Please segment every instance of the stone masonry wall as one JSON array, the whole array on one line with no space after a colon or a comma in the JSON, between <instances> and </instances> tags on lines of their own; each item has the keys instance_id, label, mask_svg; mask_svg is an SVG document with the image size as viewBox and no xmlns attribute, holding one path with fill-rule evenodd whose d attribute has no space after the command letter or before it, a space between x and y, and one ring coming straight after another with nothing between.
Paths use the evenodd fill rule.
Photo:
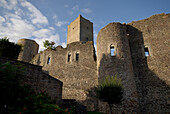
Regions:
<instances>
[{"instance_id":1,"label":"stone masonry wall","mask_svg":"<svg viewBox=\"0 0 170 114\"><path fill-rule=\"evenodd\" d=\"M25 70L21 70L21 71L23 75L22 76L24 77L19 77L19 82L20 80L21 85L30 85L33 90L37 93L41 92L42 91L46 91L51 98L56 100L57 102L55 103L60 103L62 99L62 85L63 83L55 78L54 78L47 74L42 72L42 67L40 66L33 65L28 63L15 60L5 59L7 58L0 57L0 63L4 63L9 62L12 64L16 65L20 65L22 69L23 67L24 69Z\"/></svg>"},{"instance_id":2,"label":"stone masonry wall","mask_svg":"<svg viewBox=\"0 0 170 114\"><path fill-rule=\"evenodd\" d=\"M122 113L125 111L126 111L130 113L134 112L138 112L138 103L136 86L134 78L132 61L131 56L130 49L128 41L126 34L126 25L123 25L119 23L110 23L105 27L101 29L98 35L97 40L97 66L98 74L99 78L103 78L108 75L110 76L114 76L117 75L122 81L124 92L123 96L123 100L122 105L117 108L114 109L117 110L117 113ZM110 47L114 47L114 56L111 56ZM104 112L106 110L100 110ZM101 103L101 105L103 104L105 103ZM98 108L101 109L103 108Z\"/></svg>"},{"instance_id":3,"label":"stone masonry wall","mask_svg":"<svg viewBox=\"0 0 170 114\"><path fill-rule=\"evenodd\" d=\"M89 41L93 41L93 23L86 19L82 17L80 19L80 41L85 42Z\"/></svg>"},{"instance_id":4,"label":"stone masonry wall","mask_svg":"<svg viewBox=\"0 0 170 114\"><path fill-rule=\"evenodd\" d=\"M82 41L82 42L93 41L93 23L88 20L84 18L80 15L79 14L78 18L76 18L69 26L68 24L67 39L67 44L69 44L73 42L77 42Z\"/></svg>"},{"instance_id":5,"label":"stone masonry wall","mask_svg":"<svg viewBox=\"0 0 170 114\"><path fill-rule=\"evenodd\" d=\"M92 95L94 98L93 92L93 88L97 85L98 81L96 65L93 42L91 41L85 43L79 42L75 42L67 45L67 48L63 48L60 46L57 47L56 50L46 50L42 53L38 54L32 61L32 63L42 66L43 70L47 72L52 76L62 81L63 83L63 99L75 99L80 102L84 104L85 106L89 106L86 108L89 110L93 110L96 104L96 100L91 97ZM79 56L77 62L76 59L76 54L80 55ZM49 57L50 57L50 63L47 62ZM70 58L68 62L68 57L70 54Z\"/></svg>"},{"instance_id":6,"label":"stone masonry wall","mask_svg":"<svg viewBox=\"0 0 170 114\"><path fill-rule=\"evenodd\" d=\"M19 41L18 39L18 44L21 45L22 45L22 49L20 53L19 54L18 60L20 61L29 62L31 61L36 54L38 54L39 45L33 40L27 39L20 39Z\"/></svg>"},{"instance_id":7,"label":"stone masonry wall","mask_svg":"<svg viewBox=\"0 0 170 114\"><path fill-rule=\"evenodd\" d=\"M138 92L141 110L142 113L170 113L170 74L170 66L169 68L170 62L170 40L169 42L170 36L170 14L157 14L159 15L154 15L146 19L130 23L127 26L127 30L130 47L132 55L133 64L135 76L136 83ZM145 57L144 52L144 47L148 47L149 51L149 56Z\"/></svg>"},{"instance_id":8,"label":"stone masonry wall","mask_svg":"<svg viewBox=\"0 0 170 114\"><path fill-rule=\"evenodd\" d=\"M81 18L79 14L79 17L74 20L69 26L68 24L67 37L67 44L74 42L80 41L80 18Z\"/></svg>"}]
</instances>

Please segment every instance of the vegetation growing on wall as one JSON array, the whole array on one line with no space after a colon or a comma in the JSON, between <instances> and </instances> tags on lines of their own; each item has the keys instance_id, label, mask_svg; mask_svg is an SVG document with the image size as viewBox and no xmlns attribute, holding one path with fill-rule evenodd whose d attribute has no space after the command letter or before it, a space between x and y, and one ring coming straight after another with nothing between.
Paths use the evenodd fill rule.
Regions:
<instances>
[{"instance_id":1,"label":"vegetation growing on wall","mask_svg":"<svg viewBox=\"0 0 170 114\"><path fill-rule=\"evenodd\" d=\"M102 80L100 81L97 90L96 88L97 97L101 100L105 102L108 102L110 109L111 113L112 112L111 107L112 104L117 104L121 103L121 102L123 98L123 89L121 80L116 77L118 76L107 76Z\"/></svg>"},{"instance_id":2,"label":"vegetation growing on wall","mask_svg":"<svg viewBox=\"0 0 170 114\"><path fill-rule=\"evenodd\" d=\"M56 44L52 41L50 42L47 40L44 41L46 42L43 42L44 47L47 49L53 49L53 50L57 47L53 46Z\"/></svg>"},{"instance_id":3,"label":"vegetation growing on wall","mask_svg":"<svg viewBox=\"0 0 170 114\"><path fill-rule=\"evenodd\" d=\"M12 42L9 42L9 39L7 37L3 37L5 38L0 39L0 56L6 57L12 59L17 59L19 54L21 50L21 45L16 44Z\"/></svg>"},{"instance_id":4,"label":"vegetation growing on wall","mask_svg":"<svg viewBox=\"0 0 170 114\"><path fill-rule=\"evenodd\" d=\"M26 113L30 114L34 113L57 114L70 114L74 113L74 110L72 109L61 109L59 106L55 105L55 101L52 101L51 99L46 92L42 92L38 94L36 94L31 90L29 86L20 86L19 84L18 77L21 76L22 76L19 69L18 69L16 65L15 66L8 63L4 63L6 64L0 64L0 92L1 90L0 99L0 113L10 113L15 114L20 113L18 114Z\"/></svg>"}]
</instances>

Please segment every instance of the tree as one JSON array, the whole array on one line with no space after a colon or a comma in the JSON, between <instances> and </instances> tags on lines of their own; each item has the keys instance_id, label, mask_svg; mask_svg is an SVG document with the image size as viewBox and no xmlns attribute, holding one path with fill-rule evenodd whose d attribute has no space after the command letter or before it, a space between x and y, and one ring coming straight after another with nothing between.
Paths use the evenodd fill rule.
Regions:
<instances>
[{"instance_id":1,"label":"tree","mask_svg":"<svg viewBox=\"0 0 170 114\"><path fill-rule=\"evenodd\" d=\"M21 50L21 47L23 46L13 43L14 42L9 42L9 39L7 37L3 37L5 38L0 39L0 56L6 57L12 59L17 59L19 54Z\"/></svg>"},{"instance_id":2,"label":"tree","mask_svg":"<svg viewBox=\"0 0 170 114\"><path fill-rule=\"evenodd\" d=\"M112 113L112 104L117 104L121 103L121 102L123 98L123 88L121 80L116 77L118 76L106 76L106 78L101 80L101 82L99 84L97 90L96 88L96 93L98 98L103 101L108 102L110 110L110 113Z\"/></svg>"},{"instance_id":3,"label":"tree","mask_svg":"<svg viewBox=\"0 0 170 114\"><path fill-rule=\"evenodd\" d=\"M43 42L44 47L47 49L53 49L53 50L57 47L53 46L56 44L52 41L50 42L47 40L44 41L46 42Z\"/></svg>"}]
</instances>

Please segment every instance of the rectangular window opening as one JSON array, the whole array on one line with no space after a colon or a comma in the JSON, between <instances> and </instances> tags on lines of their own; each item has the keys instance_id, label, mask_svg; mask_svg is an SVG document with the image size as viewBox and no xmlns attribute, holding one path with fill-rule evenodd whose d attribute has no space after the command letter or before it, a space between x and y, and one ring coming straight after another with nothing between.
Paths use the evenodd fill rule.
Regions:
<instances>
[{"instance_id":1,"label":"rectangular window opening","mask_svg":"<svg viewBox=\"0 0 170 114\"><path fill-rule=\"evenodd\" d=\"M144 51L145 49L145 55L146 57L149 56L149 52L148 47L145 47Z\"/></svg>"},{"instance_id":2,"label":"rectangular window opening","mask_svg":"<svg viewBox=\"0 0 170 114\"><path fill-rule=\"evenodd\" d=\"M111 46L110 49L110 54L111 56L115 56L114 52L115 50L113 46Z\"/></svg>"},{"instance_id":3,"label":"rectangular window opening","mask_svg":"<svg viewBox=\"0 0 170 114\"><path fill-rule=\"evenodd\" d=\"M79 59L79 53L76 53L76 61L80 60Z\"/></svg>"},{"instance_id":4,"label":"rectangular window opening","mask_svg":"<svg viewBox=\"0 0 170 114\"><path fill-rule=\"evenodd\" d=\"M71 56L71 54L68 54L68 62L70 62Z\"/></svg>"},{"instance_id":5,"label":"rectangular window opening","mask_svg":"<svg viewBox=\"0 0 170 114\"><path fill-rule=\"evenodd\" d=\"M52 58L48 57L47 62L47 64L50 64L51 59Z\"/></svg>"}]
</instances>

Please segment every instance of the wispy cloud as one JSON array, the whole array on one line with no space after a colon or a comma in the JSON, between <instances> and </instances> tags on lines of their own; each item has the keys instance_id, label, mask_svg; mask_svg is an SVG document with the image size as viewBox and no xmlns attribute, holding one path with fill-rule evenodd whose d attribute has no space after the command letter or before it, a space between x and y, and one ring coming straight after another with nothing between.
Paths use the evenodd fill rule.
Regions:
<instances>
[{"instance_id":1,"label":"wispy cloud","mask_svg":"<svg viewBox=\"0 0 170 114\"><path fill-rule=\"evenodd\" d=\"M52 41L53 41L57 44L55 45L59 45L59 44L64 46L64 45L63 41L61 44L59 34L55 32L55 28L50 26L49 25L47 17L42 14L40 10L39 10L32 4L26 0L10 0L8 1L4 0L0 0L0 7L4 8L3 9L3 15L0 16L0 38L2 38L6 36L10 38L10 41L15 42L22 38L33 38L40 46L40 50L42 50L44 49L43 45L43 41L47 40ZM61 26L67 22L63 21L56 21L58 22L56 26ZM57 15L52 18L58 19Z\"/></svg>"},{"instance_id":2,"label":"wispy cloud","mask_svg":"<svg viewBox=\"0 0 170 114\"><path fill-rule=\"evenodd\" d=\"M58 22L54 24L58 27L60 27L64 25L69 23L66 21L58 21Z\"/></svg>"},{"instance_id":3,"label":"wispy cloud","mask_svg":"<svg viewBox=\"0 0 170 114\"><path fill-rule=\"evenodd\" d=\"M40 11L29 2L25 1L22 1L21 4L21 6L26 7L30 13L28 15L31 19L33 24L38 24L36 23L44 24L48 24L48 21L46 17L44 16L43 15Z\"/></svg>"},{"instance_id":4,"label":"wispy cloud","mask_svg":"<svg viewBox=\"0 0 170 114\"><path fill-rule=\"evenodd\" d=\"M92 10L89 8L84 8L86 9L82 9L80 10L84 13L92 13Z\"/></svg>"},{"instance_id":5,"label":"wispy cloud","mask_svg":"<svg viewBox=\"0 0 170 114\"><path fill-rule=\"evenodd\" d=\"M79 10L79 6L77 5L76 5L72 7L72 10Z\"/></svg>"},{"instance_id":6,"label":"wispy cloud","mask_svg":"<svg viewBox=\"0 0 170 114\"><path fill-rule=\"evenodd\" d=\"M15 9L15 7L18 3L18 1L16 0L9 0L8 2L5 0L0 0L0 7L2 7L9 10Z\"/></svg>"},{"instance_id":7,"label":"wispy cloud","mask_svg":"<svg viewBox=\"0 0 170 114\"><path fill-rule=\"evenodd\" d=\"M59 20L57 15L54 15L53 18L55 22L55 25L58 27L62 27L64 25L68 24L68 21L61 21Z\"/></svg>"}]
</instances>

